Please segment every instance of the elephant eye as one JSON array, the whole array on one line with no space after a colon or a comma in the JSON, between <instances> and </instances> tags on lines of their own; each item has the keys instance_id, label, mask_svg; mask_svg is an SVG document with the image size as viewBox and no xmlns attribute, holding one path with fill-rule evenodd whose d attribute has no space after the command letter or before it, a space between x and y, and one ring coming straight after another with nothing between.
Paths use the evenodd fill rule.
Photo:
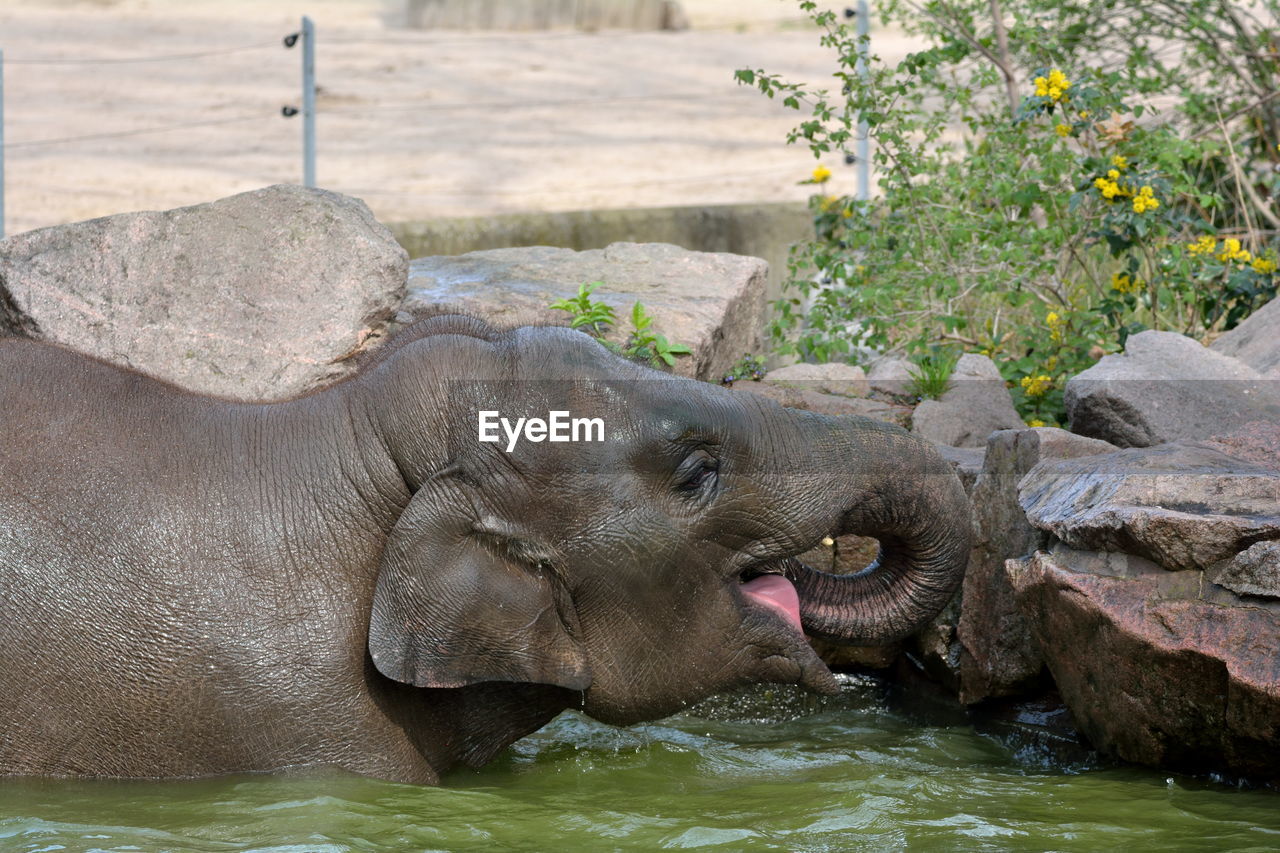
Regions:
<instances>
[{"instance_id":1,"label":"elephant eye","mask_svg":"<svg viewBox=\"0 0 1280 853\"><path fill-rule=\"evenodd\" d=\"M701 490L707 486L714 484L719 472L719 460L704 449L700 449L691 454L681 464L676 473L677 489L683 492L693 492Z\"/></svg>"}]
</instances>

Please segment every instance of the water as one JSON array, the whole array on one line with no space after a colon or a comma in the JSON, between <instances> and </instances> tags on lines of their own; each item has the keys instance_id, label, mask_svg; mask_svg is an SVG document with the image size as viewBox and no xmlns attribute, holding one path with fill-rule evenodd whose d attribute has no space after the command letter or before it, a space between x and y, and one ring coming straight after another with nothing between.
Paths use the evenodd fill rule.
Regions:
<instances>
[{"instance_id":1,"label":"water","mask_svg":"<svg viewBox=\"0 0 1280 853\"><path fill-rule=\"evenodd\" d=\"M1280 792L1238 789L1107 763L1081 748L999 727L984 736L965 723L942 724L888 701L880 684L852 677L837 700L802 699L778 687L708 704L692 714L622 731L568 712L481 771L457 773L440 789L391 784L328 771L283 777L244 776L174 783L0 779L0 851L272 851L276 853L437 850L718 850L839 851L852 850L1280 850Z\"/></svg>"}]
</instances>

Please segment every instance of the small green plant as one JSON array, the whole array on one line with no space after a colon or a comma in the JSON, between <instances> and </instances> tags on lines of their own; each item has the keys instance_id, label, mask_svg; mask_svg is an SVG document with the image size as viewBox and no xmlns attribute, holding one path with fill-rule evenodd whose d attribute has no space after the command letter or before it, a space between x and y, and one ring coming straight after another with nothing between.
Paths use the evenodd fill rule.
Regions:
<instances>
[{"instance_id":1,"label":"small green plant","mask_svg":"<svg viewBox=\"0 0 1280 853\"><path fill-rule=\"evenodd\" d=\"M909 390L912 395L922 399L939 399L947 390L951 383L951 376L958 361L958 354L945 350L937 350L915 357L913 368L907 368L910 377Z\"/></svg>"},{"instance_id":2,"label":"small green plant","mask_svg":"<svg viewBox=\"0 0 1280 853\"><path fill-rule=\"evenodd\" d=\"M567 311L572 315L571 328L582 330L585 326L586 331L594 337L601 338L609 326L617 320L614 309L606 303L591 299L592 292L604 283L598 281L580 284L576 297L554 301L549 305L551 309Z\"/></svg>"},{"instance_id":3,"label":"small green plant","mask_svg":"<svg viewBox=\"0 0 1280 853\"><path fill-rule=\"evenodd\" d=\"M760 381L766 373L764 357L746 353L740 358L721 379L721 384L728 386L741 379L749 379L753 381Z\"/></svg>"},{"instance_id":4,"label":"small green plant","mask_svg":"<svg viewBox=\"0 0 1280 853\"><path fill-rule=\"evenodd\" d=\"M666 337L652 330L653 318L646 313L641 302L637 301L633 306L631 317L633 329L622 349L626 357L647 362L655 366L674 366L676 356L690 354L690 349L686 345L670 343Z\"/></svg>"},{"instance_id":5,"label":"small green plant","mask_svg":"<svg viewBox=\"0 0 1280 853\"><path fill-rule=\"evenodd\" d=\"M597 281L581 284L575 297L557 300L548 306L553 309L566 311L572 315L571 328L584 330L610 350L629 359L646 363L658 368L674 366L677 356L691 354L689 346L671 342L653 329L653 319L638 301L634 304L631 313L632 330L623 344L619 345L604 338L610 326L616 322L616 315L613 308L604 302L593 300L590 295L604 282Z\"/></svg>"}]
</instances>

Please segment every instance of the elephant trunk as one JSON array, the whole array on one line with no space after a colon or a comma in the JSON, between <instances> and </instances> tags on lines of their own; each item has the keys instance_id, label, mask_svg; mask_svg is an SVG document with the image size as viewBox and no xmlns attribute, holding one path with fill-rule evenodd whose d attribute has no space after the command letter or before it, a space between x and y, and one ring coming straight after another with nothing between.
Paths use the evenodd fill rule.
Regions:
<instances>
[{"instance_id":1,"label":"elephant trunk","mask_svg":"<svg viewBox=\"0 0 1280 853\"><path fill-rule=\"evenodd\" d=\"M878 559L855 575L835 575L813 569L794 559L787 561L786 572L799 593L801 618L806 634L841 643L871 645L891 642L913 633L945 606L963 578L969 550L970 514L968 500L952 467L931 444L894 427L863 419L808 416L801 418L816 459L829 468L815 476L818 493L831 508L822 521L831 535L860 534L880 540Z\"/></svg>"}]
</instances>

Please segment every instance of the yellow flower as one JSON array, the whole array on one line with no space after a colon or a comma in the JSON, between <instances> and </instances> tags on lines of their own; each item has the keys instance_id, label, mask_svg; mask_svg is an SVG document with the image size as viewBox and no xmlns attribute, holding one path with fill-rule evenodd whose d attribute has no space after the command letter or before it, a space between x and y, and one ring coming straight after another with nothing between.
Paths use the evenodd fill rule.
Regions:
<instances>
[{"instance_id":1,"label":"yellow flower","mask_svg":"<svg viewBox=\"0 0 1280 853\"><path fill-rule=\"evenodd\" d=\"M1111 285L1113 289L1121 293L1136 293L1141 291L1145 285L1140 279L1131 278L1128 274L1118 273L1113 274Z\"/></svg>"},{"instance_id":2,"label":"yellow flower","mask_svg":"<svg viewBox=\"0 0 1280 853\"><path fill-rule=\"evenodd\" d=\"M1204 235L1197 239L1195 242L1188 244L1188 252L1192 255L1211 254L1217 249L1217 241L1212 235Z\"/></svg>"},{"instance_id":3,"label":"yellow flower","mask_svg":"<svg viewBox=\"0 0 1280 853\"><path fill-rule=\"evenodd\" d=\"M1159 208L1160 202L1154 197L1152 187L1145 185L1140 188L1139 194L1133 198L1133 210L1137 213L1143 213L1148 210L1153 210Z\"/></svg>"},{"instance_id":4,"label":"yellow flower","mask_svg":"<svg viewBox=\"0 0 1280 853\"><path fill-rule=\"evenodd\" d=\"M1120 176L1120 172L1116 169L1112 169L1107 172L1107 177L1114 181L1118 180Z\"/></svg>"},{"instance_id":5,"label":"yellow flower","mask_svg":"<svg viewBox=\"0 0 1280 853\"><path fill-rule=\"evenodd\" d=\"M1217 259L1222 262L1235 261L1240 261L1244 263L1249 263L1253 257L1249 251L1243 249L1239 240L1235 238L1228 238L1223 241L1222 247L1223 251L1217 255Z\"/></svg>"},{"instance_id":6,"label":"yellow flower","mask_svg":"<svg viewBox=\"0 0 1280 853\"><path fill-rule=\"evenodd\" d=\"M1027 426L1032 428L1043 427L1046 425L1044 421L1040 419L1032 419L1027 422Z\"/></svg>"},{"instance_id":7,"label":"yellow flower","mask_svg":"<svg viewBox=\"0 0 1280 853\"><path fill-rule=\"evenodd\" d=\"M1268 274L1274 272L1277 267L1276 261L1268 258L1258 257L1253 260L1251 265L1254 271L1260 274Z\"/></svg>"},{"instance_id":8,"label":"yellow flower","mask_svg":"<svg viewBox=\"0 0 1280 853\"><path fill-rule=\"evenodd\" d=\"M1143 213L1149 210L1153 210L1159 207L1160 203L1157 199L1145 196L1138 196L1133 199L1133 210L1137 213Z\"/></svg>"},{"instance_id":9,"label":"yellow flower","mask_svg":"<svg viewBox=\"0 0 1280 853\"><path fill-rule=\"evenodd\" d=\"M1102 196L1108 200L1112 200L1118 197L1124 198L1132 193L1130 191L1118 184L1117 180L1100 177L1095 179L1094 184L1099 190Z\"/></svg>"},{"instance_id":10,"label":"yellow flower","mask_svg":"<svg viewBox=\"0 0 1280 853\"><path fill-rule=\"evenodd\" d=\"M1046 364L1046 368L1051 371L1055 370L1057 366L1058 362L1058 357L1055 355L1047 359Z\"/></svg>"},{"instance_id":11,"label":"yellow flower","mask_svg":"<svg viewBox=\"0 0 1280 853\"><path fill-rule=\"evenodd\" d=\"M1034 78L1035 92L1036 96L1048 98L1056 103L1065 99L1071 83L1060 69L1052 69L1047 77L1042 76Z\"/></svg>"},{"instance_id":12,"label":"yellow flower","mask_svg":"<svg viewBox=\"0 0 1280 853\"><path fill-rule=\"evenodd\" d=\"M1020 381L1021 386L1025 394L1029 397L1037 397L1042 396L1053 387L1053 378L1045 374L1041 374L1036 376L1025 376Z\"/></svg>"},{"instance_id":13,"label":"yellow flower","mask_svg":"<svg viewBox=\"0 0 1280 853\"><path fill-rule=\"evenodd\" d=\"M1051 340L1060 343L1063 339L1063 327L1065 324L1061 317L1056 312L1050 311L1045 315L1045 322L1049 329Z\"/></svg>"},{"instance_id":14,"label":"yellow flower","mask_svg":"<svg viewBox=\"0 0 1280 853\"><path fill-rule=\"evenodd\" d=\"M1071 128L1069 125L1061 124L1057 124L1055 127L1055 132L1061 137L1065 137L1069 136L1071 132Z\"/></svg>"},{"instance_id":15,"label":"yellow flower","mask_svg":"<svg viewBox=\"0 0 1280 853\"><path fill-rule=\"evenodd\" d=\"M822 184L829 180L832 174L831 170L823 165L819 165L813 170L811 178L814 183Z\"/></svg>"},{"instance_id":16,"label":"yellow flower","mask_svg":"<svg viewBox=\"0 0 1280 853\"><path fill-rule=\"evenodd\" d=\"M842 217L846 219L852 218L853 214L853 210L849 207L845 207L841 213Z\"/></svg>"},{"instance_id":17,"label":"yellow flower","mask_svg":"<svg viewBox=\"0 0 1280 853\"><path fill-rule=\"evenodd\" d=\"M1128 165L1127 158L1120 155L1114 155L1111 160L1112 165L1117 169L1122 170L1127 169Z\"/></svg>"},{"instance_id":18,"label":"yellow flower","mask_svg":"<svg viewBox=\"0 0 1280 853\"><path fill-rule=\"evenodd\" d=\"M830 212L840 199L836 196L832 195L823 195L820 200L820 208L822 212Z\"/></svg>"}]
</instances>

